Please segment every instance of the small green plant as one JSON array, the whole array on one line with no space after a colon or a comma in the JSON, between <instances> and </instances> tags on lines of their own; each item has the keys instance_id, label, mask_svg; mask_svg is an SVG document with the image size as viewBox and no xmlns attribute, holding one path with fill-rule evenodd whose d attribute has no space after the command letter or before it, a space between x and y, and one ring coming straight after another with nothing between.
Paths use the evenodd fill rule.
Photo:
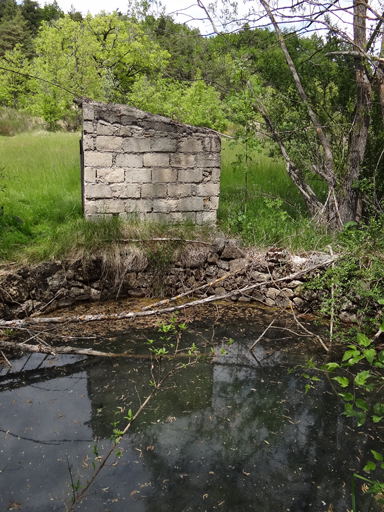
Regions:
<instances>
[{"instance_id":1,"label":"small green plant","mask_svg":"<svg viewBox=\"0 0 384 512\"><path fill-rule=\"evenodd\" d=\"M350 313L358 324L360 330L369 330L377 328L379 321L377 317L377 306L384 294L384 284L382 278L384 271L384 263L381 257L369 251L363 255L359 253L347 254L338 259L335 265L331 267L325 272L320 274L305 285L305 289L315 291L318 295L321 304L320 309L321 313L330 316L333 310L336 324L340 314L346 311ZM338 338L344 334L341 330L337 334ZM358 306L353 305L358 302Z\"/></svg>"},{"instance_id":2,"label":"small green plant","mask_svg":"<svg viewBox=\"0 0 384 512\"><path fill-rule=\"evenodd\" d=\"M112 435L111 436L111 440L117 443L120 438L123 434L123 431L117 428L117 426L120 422L115 418L115 421L111 422L111 424L113 427ZM119 413L120 412L116 411L114 412L115 416L119 414Z\"/></svg>"},{"instance_id":3,"label":"small green plant","mask_svg":"<svg viewBox=\"0 0 384 512\"><path fill-rule=\"evenodd\" d=\"M93 448L93 453L100 464L97 468L94 462L92 464L94 471L93 475L84 487L80 485L80 480L74 483L72 472L72 468L68 464L71 480L71 484L73 494L72 499L72 505L68 508L68 512L74 511L74 507L85 494L96 477L100 472L110 457L114 452L117 458L122 457L122 451L118 446L123 436L126 435L132 424L141 413L155 394L162 389L165 382L176 372L196 362L198 357L198 349L194 342L188 352L188 362L178 362L177 356L180 354L179 348L182 332L188 328L184 322L177 323L178 313L177 311L167 323L162 322L159 326L160 340L164 346L157 348L153 346L156 342L152 339L148 339L149 350L157 356L157 379L154 375L153 364L151 369L152 373L152 378L149 382L151 391L147 397L141 404L135 415L130 408L124 417L125 423L124 428L119 428L120 422L119 416L120 412L114 410L114 417L111 423L112 429L111 439L112 445L108 452L102 458L99 454L96 443ZM172 359L168 349L173 343L173 361L170 368L169 364L162 366L162 358L167 354L167 361Z\"/></svg>"},{"instance_id":4,"label":"small green plant","mask_svg":"<svg viewBox=\"0 0 384 512\"><path fill-rule=\"evenodd\" d=\"M374 342L376 337L370 339L362 333L357 333L356 342L349 344L340 362L329 362L318 368L311 358L303 368L305 372L301 375L307 382L305 386L305 393L309 392L320 379L315 373L323 372L330 376L337 372L344 373L330 377L341 388L338 394L344 402L344 410L342 414L348 418L355 418L357 427L363 426L369 417L374 424L382 422L384 415L384 402L368 399L381 389L384 383L384 378L381 371L384 367L384 350L378 351ZM352 510L356 512L356 501L354 487L354 478L358 478L368 483L367 492L375 494L380 503L384 503L382 496L384 489L384 482L370 480L355 473L352 483ZM384 457L376 451L370 450L375 461L369 461L362 470L369 473L369 472L384 468ZM384 331L384 316L383 316L378 334ZM368 365L369 369L356 370L360 364ZM384 306L384 300L380 298L379 303ZM293 372L293 368L288 372Z\"/></svg>"}]
</instances>

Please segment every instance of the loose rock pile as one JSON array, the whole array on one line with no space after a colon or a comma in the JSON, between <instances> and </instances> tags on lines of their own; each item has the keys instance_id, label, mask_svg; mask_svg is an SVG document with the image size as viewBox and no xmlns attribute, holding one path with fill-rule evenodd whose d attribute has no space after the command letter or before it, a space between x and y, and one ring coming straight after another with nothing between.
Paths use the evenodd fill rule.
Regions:
<instances>
[{"instance_id":1,"label":"loose rock pile","mask_svg":"<svg viewBox=\"0 0 384 512\"><path fill-rule=\"evenodd\" d=\"M107 261L103 255L96 255L86 260L44 263L0 272L0 317L5 319L22 318L39 313L46 313L84 301L94 301L130 297L173 296L190 291L192 296L216 295L221 296L255 283L260 283L259 287L242 294L233 295L230 300L247 302L256 301L272 307L287 307L291 304L301 311L318 309L320 293L304 290L303 283L322 270L309 271L298 278L277 284L275 280L329 261L329 255L317 253L307 258L294 257L285 251L273 249L265 253L254 253L241 249L235 240L217 239L211 244L203 243L192 243L175 253L172 263L160 265L135 246L120 246L113 264Z\"/></svg>"}]
</instances>

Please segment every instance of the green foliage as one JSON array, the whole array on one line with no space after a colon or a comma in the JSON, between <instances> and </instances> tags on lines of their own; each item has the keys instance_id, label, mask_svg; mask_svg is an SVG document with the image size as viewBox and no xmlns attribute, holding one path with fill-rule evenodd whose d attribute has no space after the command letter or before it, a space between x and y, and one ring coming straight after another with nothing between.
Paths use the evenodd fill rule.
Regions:
<instances>
[{"instance_id":1,"label":"green foliage","mask_svg":"<svg viewBox=\"0 0 384 512\"><path fill-rule=\"evenodd\" d=\"M0 105L7 107L11 107L15 109L22 109L26 107L27 103L27 95L31 92L30 79L27 75L30 71L30 64L23 51L23 46L17 43L14 48L5 52L0 59L0 65L5 68L0 75Z\"/></svg>"},{"instance_id":2,"label":"green foliage","mask_svg":"<svg viewBox=\"0 0 384 512\"><path fill-rule=\"evenodd\" d=\"M168 53L152 42L143 32L137 24L122 18L116 12L112 14L103 13L94 17L89 14L83 21L76 21L69 14L54 21L43 21L34 43L36 54L27 71L38 79L29 79L28 84L30 91L24 93L24 105L32 114L42 116L46 121L50 129L56 128L59 120L64 120L69 128L77 128L80 122L80 113L73 103L73 98L88 97L97 100L125 100L125 96L137 79L144 73L149 75L157 73L164 65L168 57Z\"/></svg>"},{"instance_id":3,"label":"green foliage","mask_svg":"<svg viewBox=\"0 0 384 512\"><path fill-rule=\"evenodd\" d=\"M18 10L13 17L4 17L0 22L0 57L4 57L5 53L12 51L16 45L20 45L23 49L23 53L28 56L32 56L32 35L27 22Z\"/></svg>"},{"instance_id":4,"label":"green foliage","mask_svg":"<svg viewBox=\"0 0 384 512\"><path fill-rule=\"evenodd\" d=\"M259 152L249 152L248 167L248 196L247 207L245 211L245 186L244 173L240 170L235 169L232 163L237 159L237 154L242 153L242 147L237 147L224 140L222 144L222 163L220 200L218 214L219 226L224 232L241 237L245 244L266 247L276 244L293 250L302 249L309 250L315 247L321 249L331 242L331 238L325 228L312 223L306 214L306 208L299 192L286 173L284 164L281 160L268 157L266 149Z\"/></svg>"},{"instance_id":5,"label":"green foliage","mask_svg":"<svg viewBox=\"0 0 384 512\"><path fill-rule=\"evenodd\" d=\"M381 371L384 367L384 351L378 351L372 340L359 332L356 337L356 343L348 345L348 349L344 353L341 363L329 362L317 369L312 359L304 366L304 370L310 371L312 375L303 372L302 377L309 380L309 384L305 384L305 394L313 387L313 382L320 380L314 373L324 372L328 375L335 371L348 370L348 376L338 375L332 378L340 387L343 391L338 393L344 402L344 410L342 414L348 418L355 418L357 427L361 427L369 420L376 424L381 423L384 417L384 403L375 401L380 397L379 391L382 387L384 378ZM370 450L376 462L370 461L366 464L363 470L368 473L377 469L384 469L384 458L380 453ZM383 493L384 484L370 480L355 474L354 476L363 480L370 484L367 492L377 494ZM353 371L363 363L370 366L370 370ZM356 510L354 488L353 490L353 510ZM384 315L382 322L384 324Z\"/></svg>"},{"instance_id":6,"label":"green foliage","mask_svg":"<svg viewBox=\"0 0 384 512\"><path fill-rule=\"evenodd\" d=\"M381 257L375 254L375 249L368 243L361 241L360 246L353 253L347 254L338 259L337 264L331 267L324 273L314 278L307 284L305 288L319 291L321 298L321 312L330 316L332 309L337 318L344 311L350 311L355 314L360 325L368 329L377 328L379 320L376 316L377 305L380 299L384 294L384 284L382 280L384 269L384 263ZM349 240L347 247L357 247L356 241ZM351 305L357 300L359 304L357 308ZM333 286L333 299L331 292ZM344 249L340 247L340 253ZM368 231L364 236L368 236ZM343 231L342 236L346 235Z\"/></svg>"},{"instance_id":7,"label":"green foliage","mask_svg":"<svg viewBox=\"0 0 384 512\"><path fill-rule=\"evenodd\" d=\"M191 84L162 78L152 81L143 76L133 84L132 91L127 97L128 102L133 105L142 110L157 114L164 115L178 121L197 126L203 126L221 131L227 127L228 122L225 117L224 110L219 95L212 86L206 85L198 71L196 75L196 80Z\"/></svg>"},{"instance_id":8,"label":"green foliage","mask_svg":"<svg viewBox=\"0 0 384 512\"><path fill-rule=\"evenodd\" d=\"M30 132L37 129L42 126L41 119L35 118L24 112L19 112L13 109L4 107L0 107L0 136L13 136L19 133L26 132ZM12 177L7 175L6 177L2 176L0 178L9 180ZM3 173L6 168L2 168Z\"/></svg>"}]
</instances>

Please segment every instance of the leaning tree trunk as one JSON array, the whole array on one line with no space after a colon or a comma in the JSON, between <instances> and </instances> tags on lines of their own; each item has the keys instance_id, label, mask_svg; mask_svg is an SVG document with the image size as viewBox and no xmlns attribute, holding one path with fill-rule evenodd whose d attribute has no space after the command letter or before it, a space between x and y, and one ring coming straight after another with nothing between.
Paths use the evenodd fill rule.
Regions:
<instances>
[{"instance_id":1,"label":"leaning tree trunk","mask_svg":"<svg viewBox=\"0 0 384 512\"><path fill-rule=\"evenodd\" d=\"M381 109L383 122L384 124L384 62L380 61L379 61L377 69L377 76L379 88L379 98ZM384 57L384 31L383 31L381 43L381 47L380 58L383 59Z\"/></svg>"},{"instance_id":2,"label":"leaning tree trunk","mask_svg":"<svg viewBox=\"0 0 384 512\"><path fill-rule=\"evenodd\" d=\"M361 199L355 185L358 182L365 153L370 122L370 113L372 97L372 87L361 50L364 50L366 45L366 34L367 0L354 0L354 39L355 49L361 54L354 57L355 62L356 82L357 89L356 94L356 102L354 122L350 135L349 144L349 151L346 171L340 181L337 192L339 202L340 214L343 224L350 221L357 221L361 220Z\"/></svg>"}]
</instances>

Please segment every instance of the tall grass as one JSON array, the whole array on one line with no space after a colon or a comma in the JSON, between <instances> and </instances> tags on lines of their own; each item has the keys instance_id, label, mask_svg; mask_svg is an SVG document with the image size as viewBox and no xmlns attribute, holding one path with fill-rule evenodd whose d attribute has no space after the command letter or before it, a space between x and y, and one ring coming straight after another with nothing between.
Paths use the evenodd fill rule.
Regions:
<instances>
[{"instance_id":1,"label":"tall grass","mask_svg":"<svg viewBox=\"0 0 384 512\"><path fill-rule=\"evenodd\" d=\"M208 239L214 235L210 230L186 224L173 226L139 222L136 218L125 224L118 218L89 223L82 217L79 146L79 133L52 133L41 130L9 137L0 137L0 261L20 260L37 261L93 252L123 238L139 238L167 236ZM314 226L306 214L305 205L298 191L286 174L283 162L275 161L260 152L253 156L248 178L249 196L246 212L244 197L244 173L231 165L239 148L232 148L224 141L222 157L221 195L218 215L219 227L226 235L241 237L247 245L266 247L276 244L293 249L308 249L319 248L329 243L329 238L318 226Z\"/></svg>"},{"instance_id":2,"label":"tall grass","mask_svg":"<svg viewBox=\"0 0 384 512\"><path fill-rule=\"evenodd\" d=\"M56 231L67 222L81 217L81 199L79 153L79 134L51 133L40 131L20 134L12 138L0 137L1 170L0 185L4 188L0 194L0 205L2 209L0 220L0 259L9 259L33 246L43 246L54 237Z\"/></svg>"},{"instance_id":3,"label":"tall grass","mask_svg":"<svg viewBox=\"0 0 384 512\"><path fill-rule=\"evenodd\" d=\"M218 214L219 227L226 233L240 236L246 244L264 247L276 245L294 250L307 250L324 247L329 243L330 239L325 230L314 224L309 217L305 203L300 193L285 171L285 162L271 158L264 152L252 154L248 167L248 200L245 202L245 172L232 164L236 159L236 154L242 151L241 145L235 146L227 141L223 141L220 204ZM313 185L317 193L324 194L325 188L322 183L314 182Z\"/></svg>"},{"instance_id":4,"label":"tall grass","mask_svg":"<svg viewBox=\"0 0 384 512\"><path fill-rule=\"evenodd\" d=\"M17 110L5 107L0 107L0 136L13 136L18 133L27 132L40 128L45 124L40 118L33 117L26 113L17 111Z\"/></svg>"},{"instance_id":5,"label":"tall grass","mask_svg":"<svg viewBox=\"0 0 384 512\"><path fill-rule=\"evenodd\" d=\"M92 254L99 249L107 247L123 238L143 239L157 237L170 237L209 239L212 231L205 227L197 227L190 223L172 226L155 223L145 223L133 218L127 224L116 217L88 223L82 215L79 146L79 134L67 133L55 133L40 131L8 137L0 137L0 152L1 156L0 171L0 261L26 261L30 262Z\"/></svg>"}]
</instances>

